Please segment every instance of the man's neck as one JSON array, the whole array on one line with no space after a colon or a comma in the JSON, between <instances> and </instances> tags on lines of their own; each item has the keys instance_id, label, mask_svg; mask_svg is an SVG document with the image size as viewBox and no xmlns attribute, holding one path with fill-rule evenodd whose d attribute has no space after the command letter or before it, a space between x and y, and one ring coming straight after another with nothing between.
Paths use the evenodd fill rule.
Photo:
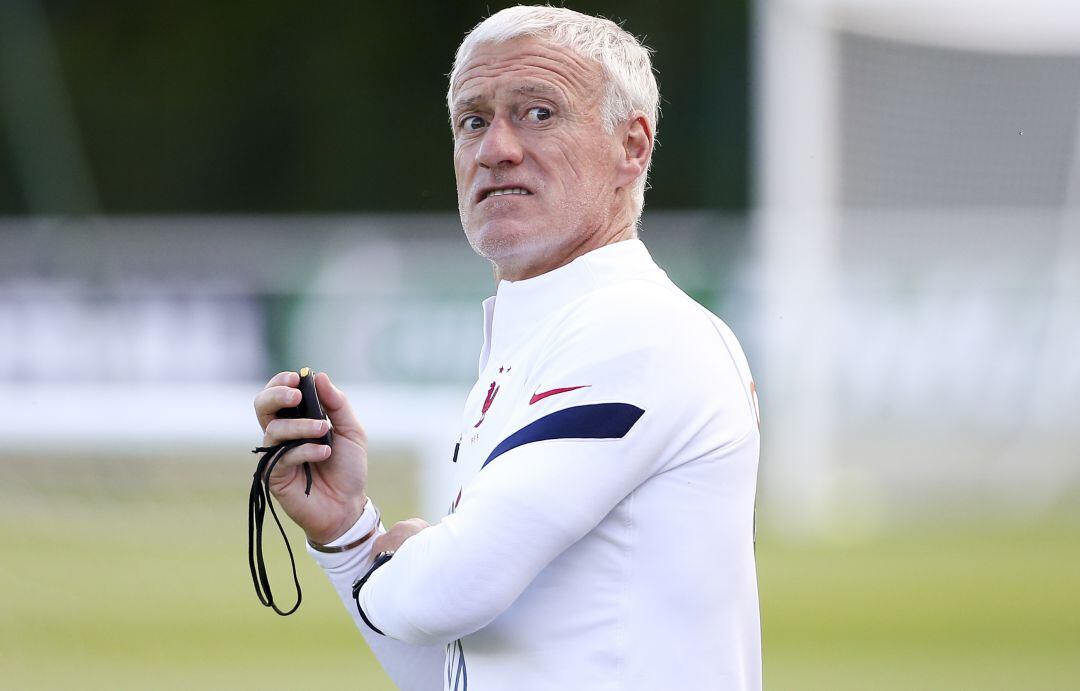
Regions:
<instances>
[{"instance_id":1,"label":"man's neck","mask_svg":"<svg viewBox=\"0 0 1080 691\"><path fill-rule=\"evenodd\" d=\"M562 267L587 253L605 246L637 237L637 227L635 222L584 237L578 244L568 248L562 248L552 255L540 258L528 257L519 262L511 260L493 265L496 285L502 280L519 281L536 277Z\"/></svg>"}]
</instances>

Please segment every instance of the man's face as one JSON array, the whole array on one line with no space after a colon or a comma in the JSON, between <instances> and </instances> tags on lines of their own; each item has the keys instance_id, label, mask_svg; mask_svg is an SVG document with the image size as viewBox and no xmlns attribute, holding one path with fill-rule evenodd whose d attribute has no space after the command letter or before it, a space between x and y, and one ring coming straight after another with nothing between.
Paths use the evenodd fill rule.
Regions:
<instances>
[{"instance_id":1,"label":"man's face","mask_svg":"<svg viewBox=\"0 0 1080 691\"><path fill-rule=\"evenodd\" d=\"M624 157L618 134L605 134L600 112L603 84L600 65L533 38L521 38L500 44L480 44L467 61L453 87L454 158L461 223L476 253L494 262L501 277L519 280L553 269L596 235L608 232L625 200L625 189L618 200L616 190L625 183L617 164Z\"/></svg>"}]
</instances>

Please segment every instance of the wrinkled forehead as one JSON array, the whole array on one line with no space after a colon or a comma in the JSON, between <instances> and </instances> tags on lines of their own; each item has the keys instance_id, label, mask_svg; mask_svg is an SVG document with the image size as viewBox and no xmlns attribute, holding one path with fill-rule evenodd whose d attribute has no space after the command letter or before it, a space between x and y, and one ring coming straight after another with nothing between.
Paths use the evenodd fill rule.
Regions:
<instances>
[{"instance_id":1,"label":"wrinkled forehead","mask_svg":"<svg viewBox=\"0 0 1080 691\"><path fill-rule=\"evenodd\" d=\"M596 96L603 81L603 72L599 62L581 56L569 49L532 37L521 37L498 43L480 43L473 47L454 74L449 95L450 108L455 111L460 104L486 98L493 98L498 91L511 90L517 92L560 92L566 99L577 100Z\"/></svg>"}]
</instances>

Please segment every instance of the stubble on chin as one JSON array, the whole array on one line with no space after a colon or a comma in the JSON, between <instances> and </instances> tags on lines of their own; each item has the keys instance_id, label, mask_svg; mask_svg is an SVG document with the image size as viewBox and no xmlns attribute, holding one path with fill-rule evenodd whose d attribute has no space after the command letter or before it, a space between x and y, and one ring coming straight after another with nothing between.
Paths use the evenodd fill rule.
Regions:
<instances>
[{"instance_id":1,"label":"stubble on chin","mask_svg":"<svg viewBox=\"0 0 1080 691\"><path fill-rule=\"evenodd\" d=\"M611 219L597 212L596 206L584 198L561 200L558 213L545 225L539 227L528 223L517 223L509 219L499 220L470 221L466 214L458 212L467 238L475 253L504 270L515 271L521 267L543 264L563 254L571 255L594 248L591 244L604 244L604 232Z\"/></svg>"},{"instance_id":2,"label":"stubble on chin","mask_svg":"<svg viewBox=\"0 0 1080 691\"><path fill-rule=\"evenodd\" d=\"M477 255L497 264L522 254L528 254L539 250L543 239L534 231L515 227L511 224L488 223L480 224L470 229L463 219L463 225L468 241Z\"/></svg>"}]
</instances>

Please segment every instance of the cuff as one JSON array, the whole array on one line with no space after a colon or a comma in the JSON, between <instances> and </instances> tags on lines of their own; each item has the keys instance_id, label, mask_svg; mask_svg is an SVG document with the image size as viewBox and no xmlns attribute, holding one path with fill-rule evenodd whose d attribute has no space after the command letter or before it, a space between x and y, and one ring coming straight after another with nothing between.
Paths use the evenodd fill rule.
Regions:
<instances>
[{"instance_id":1,"label":"cuff","mask_svg":"<svg viewBox=\"0 0 1080 691\"><path fill-rule=\"evenodd\" d=\"M379 511L369 497L362 513L352 527L341 536L325 546L332 547L340 546L359 539L371 532L377 526L375 533L365 543L347 551L332 554L320 552L314 549L304 540L307 551L321 567L329 573L350 572L360 564L366 564L370 561L371 549L374 538L386 532L379 520Z\"/></svg>"}]
</instances>

